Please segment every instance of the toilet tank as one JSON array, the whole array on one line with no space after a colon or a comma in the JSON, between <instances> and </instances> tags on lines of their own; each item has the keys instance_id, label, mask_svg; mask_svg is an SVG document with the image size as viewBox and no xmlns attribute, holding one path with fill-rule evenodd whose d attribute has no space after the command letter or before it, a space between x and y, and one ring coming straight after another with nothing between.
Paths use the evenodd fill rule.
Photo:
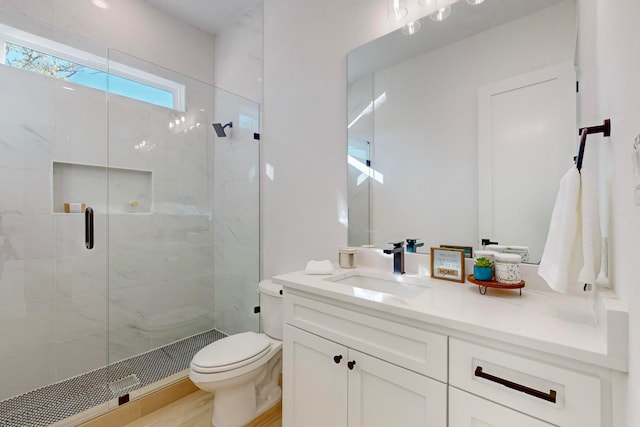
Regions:
<instances>
[{"instance_id":1,"label":"toilet tank","mask_svg":"<svg viewBox=\"0 0 640 427\"><path fill-rule=\"evenodd\" d=\"M282 286L275 284L270 280L264 280L259 283L260 311L260 321L263 332L272 338L282 340L283 319L282 312Z\"/></svg>"}]
</instances>

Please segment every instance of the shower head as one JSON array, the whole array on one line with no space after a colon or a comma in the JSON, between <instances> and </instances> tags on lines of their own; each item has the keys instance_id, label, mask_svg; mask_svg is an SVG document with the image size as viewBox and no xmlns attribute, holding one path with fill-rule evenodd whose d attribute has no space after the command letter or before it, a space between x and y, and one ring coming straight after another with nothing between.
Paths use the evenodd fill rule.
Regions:
<instances>
[{"instance_id":1,"label":"shower head","mask_svg":"<svg viewBox=\"0 0 640 427\"><path fill-rule=\"evenodd\" d=\"M213 123L212 125L218 137L225 137L227 136L224 129L228 127L228 128L232 128L233 126L232 122L229 122L224 125L220 123Z\"/></svg>"}]
</instances>

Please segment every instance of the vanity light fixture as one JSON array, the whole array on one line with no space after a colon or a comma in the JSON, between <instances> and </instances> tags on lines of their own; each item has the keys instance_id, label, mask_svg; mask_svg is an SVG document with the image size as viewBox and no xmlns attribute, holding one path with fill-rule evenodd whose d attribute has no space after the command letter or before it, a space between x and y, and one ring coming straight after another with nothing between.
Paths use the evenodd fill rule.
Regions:
<instances>
[{"instance_id":1,"label":"vanity light fixture","mask_svg":"<svg viewBox=\"0 0 640 427\"><path fill-rule=\"evenodd\" d=\"M418 20L411 22L402 27L402 31L401 29L402 34L407 35L412 35L416 33L420 30L421 26L420 22L421 21Z\"/></svg>"},{"instance_id":2,"label":"vanity light fixture","mask_svg":"<svg viewBox=\"0 0 640 427\"><path fill-rule=\"evenodd\" d=\"M442 21L448 17L451 13L451 7L449 6L438 7L441 2L440 0L418 0L418 3L423 6L432 7L436 7L437 9L436 11L429 15L432 20L437 21Z\"/></svg>"},{"instance_id":3,"label":"vanity light fixture","mask_svg":"<svg viewBox=\"0 0 640 427\"><path fill-rule=\"evenodd\" d=\"M451 8L447 6L448 7L444 7L440 8L435 12L430 15L431 19L438 22L442 21L448 17L451 13Z\"/></svg>"},{"instance_id":4,"label":"vanity light fixture","mask_svg":"<svg viewBox=\"0 0 640 427\"><path fill-rule=\"evenodd\" d=\"M406 0L387 0L388 18L392 21L396 22L401 20L408 15L408 10L405 6Z\"/></svg>"},{"instance_id":5,"label":"vanity light fixture","mask_svg":"<svg viewBox=\"0 0 640 427\"><path fill-rule=\"evenodd\" d=\"M470 5L478 5L484 2L484 0L466 0L466 2Z\"/></svg>"}]
</instances>

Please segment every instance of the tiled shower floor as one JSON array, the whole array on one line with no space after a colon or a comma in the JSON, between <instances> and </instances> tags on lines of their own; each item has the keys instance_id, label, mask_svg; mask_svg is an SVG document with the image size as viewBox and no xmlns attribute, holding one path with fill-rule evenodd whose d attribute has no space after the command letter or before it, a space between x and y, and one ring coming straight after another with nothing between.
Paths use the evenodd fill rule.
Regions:
<instances>
[{"instance_id":1,"label":"tiled shower floor","mask_svg":"<svg viewBox=\"0 0 640 427\"><path fill-rule=\"evenodd\" d=\"M216 329L179 341L155 350L127 359L97 370L8 399L0 402L0 427L37 427L46 426L84 411L110 400L163 379L188 368L192 358L198 350L227 335ZM135 375L137 384L123 389L112 391L118 383L113 382L130 376ZM109 383L113 383L110 390ZM129 385L124 381L124 386Z\"/></svg>"}]
</instances>

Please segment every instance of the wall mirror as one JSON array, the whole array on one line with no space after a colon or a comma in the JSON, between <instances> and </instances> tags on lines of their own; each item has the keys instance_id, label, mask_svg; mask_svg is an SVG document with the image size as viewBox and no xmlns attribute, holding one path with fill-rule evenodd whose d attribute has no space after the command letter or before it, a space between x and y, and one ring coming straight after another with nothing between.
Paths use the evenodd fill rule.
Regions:
<instances>
[{"instance_id":1,"label":"wall mirror","mask_svg":"<svg viewBox=\"0 0 640 427\"><path fill-rule=\"evenodd\" d=\"M426 17L421 19L420 30L411 36L397 30L351 51L348 56L348 165L349 245L387 247L389 242L417 238L424 243L419 253L441 244L480 247L483 237L504 245L525 246L529 249L529 262L536 263L540 260L560 179L572 164L577 143L575 70L573 65L576 46L576 8L574 0L487 0L475 6L461 0L451 5L452 13L445 21L436 22Z\"/></svg>"}]
</instances>

